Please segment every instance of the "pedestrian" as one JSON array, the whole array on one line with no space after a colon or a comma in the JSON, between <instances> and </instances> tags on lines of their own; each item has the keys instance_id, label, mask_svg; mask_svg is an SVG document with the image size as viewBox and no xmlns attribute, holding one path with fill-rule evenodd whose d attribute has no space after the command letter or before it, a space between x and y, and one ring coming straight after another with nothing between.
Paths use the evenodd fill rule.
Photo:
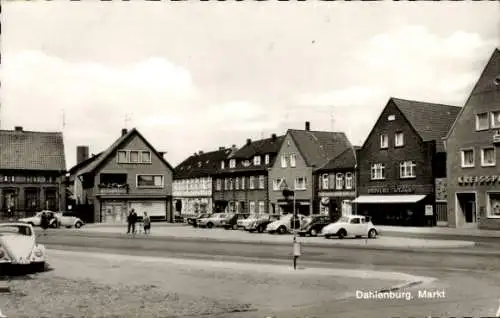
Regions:
<instances>
[{"instance_id":1,"label":"pedestrian","mask_svg":"<svg viewBox=\"0 0 500 318\"><path fill-rule=\"evenodd\" d=\"M147 214L147 212L144 212L143 221L144 233L149 235L151 227L151 222L150 218Z\"/></svg>"},{"instance_id":2,"label":"pedestrian","mask_svg":"<svg viewBox=\"0 0 500 318\"><path fill-rule=\"evenodd\" d=\"M132 233L135 237L136 231L136 224L138 220L138 216L134 209L132 209L131 222L131 227Z\"/></svg>"},{"instance_id":3,"label":"pedestrian","mask_svg":"<svg viewBox=\"0 0 500 318\"><path fill-rule=\"evenodd\" d=\"M129 213L128 217L127 218L127 234L131 234L132 230L132 221L134 209L132 209Z\"/></svg>"},{"instance_id":4,"label":"pedestrian","mask_svg":"<svg viewBox=\"0 0 500 318\"><path fill-rule=\"evenodd\" d=\"M43 235L45 236L47 235L46 231L49 227L50 224L49 223L50 221L48 215L47 216L46 212L42 212L41 216L40 225L43 230Z\"/></svg>"}]
</instances>

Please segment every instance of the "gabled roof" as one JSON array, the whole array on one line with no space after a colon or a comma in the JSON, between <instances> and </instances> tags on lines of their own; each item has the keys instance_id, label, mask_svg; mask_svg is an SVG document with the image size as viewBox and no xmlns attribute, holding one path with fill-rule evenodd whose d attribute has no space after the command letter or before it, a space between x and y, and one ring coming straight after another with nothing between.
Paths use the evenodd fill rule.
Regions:
<instances>
[{"instance_id":1,"label":"gabled roof","mask_svg":"<svg viewBox=\"0 0 500 318\"><path fill-rule=\"evenodd\" d=\"M491 90L496 89L494 81L500 74L500 49L496 48L491 55L479 78L471 92L464 106L459 113L456 118L446 135L443 139L449 138L450 134L454 129L457 122L473 96L480 93Z\"/></svg>"},{"instance_id":2,"label":"gabled roof","mask_svg":"<svg viewBox=\"0 0 500 318\"><path fill-rule=\"evenodd\" d=\"M189 157L177 166L174 171L174 179L182 179L203 177L207 177L212 175L216 173L220 166L220 162L225 159L231 154L232 150L231 148L226 148L228 149L223 149L204 153L200 153L193 155Z\"/></svg>"},{"instance_id":3,"label":"gabled roof","mask_svg":"<svg viewBox=\"0 0 500 318\"><path fill-rule=\"evenodd\" d=\"M302 157L307 165L318 168L324 165L332 159L336 157L352 146L345 133L341 132L298 130L291 129L288 131L295 143Z\"/></svg>"},{"instance_id":4,"label":"gabled roof","mask_svg":"<svg viewBox=\"0 0 500 318\"><path fill-rule=\"evenodd\" d=\"M275 138L271 137L271 138L257 140L243 146L232 155L231 158L240 159L249 159L257 155L274 154L278 153L285 136L283 135L281 136L276 136Z\"/></svg>"},{"instance_id":5,"label":"gabled roof","mask_svg":"<svg viewBox=\"0 0 500 318\"><path fill-rule=\"evenodd\" d=\"M112 145L102 152L97 158L78 172L79 175L83 174L94 173L96 169L100 167L123 143L129 139L134 136L138 136L160 159L166 166L173 171L173 168L156 150L139 132L135 127L125 134L119 137Z\"/></svg>"},{"instance_id":6,"label":"gabled roof","mask_svg":"<svg viewBox=\"0 0 500 318\"><path fill-rule=\"evenodd\" d=\"M356 161L355 150L356 150L353 146L352 148L348 148L343 151L345 152L343 152L336 157L332 159L324 165L318 169L316 170L319 171L323 171L339 169L347 169L352 168L353 170L356 166Z\"/></svg>"},{"instance_id":7,"label":"gabled roof","mask_svg":"<svg viewBox=\"0 0 500 318\"><path fill-rule=\"evenodd\" d=\"M102 153L103 152L97 153L99 154L94 155L74 166L68 171L71 175L74 174L88 165L97 159Z\"/></svg>"},{"instance_id":8,"label":"gabled roof","mask_svg":"<svg viewBox=\"0 0 500 318\"><path fill-rule=\"evenodd\" d=\"M0 130L0 169L13 169L34 170L57 171L66 171L66 166L63 136L61 132L46 132L6 130Z\"/></svg>"},{"instance_id":9,"label":"gabled roof","mask_svg":"<svg viewBox=\"0 0 500 318\"><path fill-rule=\"evenodd\" d=\"M419 134L423 141L436 141L436 152L444 152L444 147L442 139L448 132L460 111L463 107L408 100L392 97L391 99L403 114L414 129Z\"/></svg>"}]
</instances>

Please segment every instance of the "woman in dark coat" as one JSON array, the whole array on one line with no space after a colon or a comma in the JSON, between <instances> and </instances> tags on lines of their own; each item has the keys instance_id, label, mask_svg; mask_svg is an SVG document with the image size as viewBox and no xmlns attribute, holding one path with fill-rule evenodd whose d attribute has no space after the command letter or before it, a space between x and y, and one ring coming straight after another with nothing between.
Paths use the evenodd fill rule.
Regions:
<instances>
[{"instance_id":1,"label":"woman in dark coat","mask_svg":"<svg viewBox=\"0 0 500 318\"><path fill-rule=\"evenodd\" d=\"M46 231L49 227L50 224L49 223L50 221L48 215L44 212L42 212L41 219L41 223L40 225L43 230L44 236L47 236Z\"/></svg>"}]
</instances>

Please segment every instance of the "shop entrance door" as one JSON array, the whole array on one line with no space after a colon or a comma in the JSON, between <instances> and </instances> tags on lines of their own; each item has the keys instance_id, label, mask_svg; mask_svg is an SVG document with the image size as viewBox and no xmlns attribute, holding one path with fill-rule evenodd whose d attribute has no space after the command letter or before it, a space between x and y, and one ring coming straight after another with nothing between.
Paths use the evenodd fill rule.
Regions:
<instances>
[{"instance_id":1,"label":"shop entrance door","mask_svg":"<svg viewBox=\"0 0 500 318\"><path fill-rule=\"evenodd\" d=\"M457 193L457 209L459 210L458 217L464 220L463 224L467 226L474 225L477 223L476 198L475 193Z\"/></svg>"}]
</instances>

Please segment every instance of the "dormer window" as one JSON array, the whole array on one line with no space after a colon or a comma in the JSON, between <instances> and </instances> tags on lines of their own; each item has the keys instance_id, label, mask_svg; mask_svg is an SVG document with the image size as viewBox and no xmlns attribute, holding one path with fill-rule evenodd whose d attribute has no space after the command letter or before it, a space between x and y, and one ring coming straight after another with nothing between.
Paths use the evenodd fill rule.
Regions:
<instances>
[{"instance_id":1,"label":"dormer window","mask_svg":"<svg viewBox=\"0 0 500 318\"><path fill-rule=\"evenodd\" d=\"M225 162L223 161L221 161L221 169L225 169Z\"/></svg>"},{"instance_id":2,"label":"dormer window","mask_svg":"<svg viewBox=\"0 0 500 318\"><path fill-rule=\"evenodd\" d=\"M243 167L249 167L250 165L250 161L248 160L244 160L242 163Z\"/></svg>"},{"instance_id":3,"label":"dormer window","mask_svg":"<svg viewBox=\"0 0 500 318\"><path fill-rule=\"evenodd\" d=\"M258 166L259 165L261 164L261 157L259 156L255 156L254 159L254 165Z\"/></svg>"},{"instance_id":4,"label":"dormer window","mask_svg":"<svg viewBox=\"0 0 500 318\"><path fill-rule=\"evenodd\" d=\"M270 159L269 154L266 154L265 157L265 163L267 166L270 162Z\"/></svg>"},{"instance_id":5,"label":"dormer window","mask_svg":"<svg viewBox=\"0 0 500 318\"><path fill-rule=\"evenodd\" d=\"M235 168L236 166L236 161L235 159L231 159L229 163L229 167L231 168Z\"/></svg>"},{"instance_id":6,"label":"dormer window","mask_svg":"<svg viewBox=\"0 0 500 318\"><path fill-rule=\"evenodd\" d=\"M389 121L394 121L395 119L395 115L389 115L387 119Z\"/></svg>"}]
</instances>

